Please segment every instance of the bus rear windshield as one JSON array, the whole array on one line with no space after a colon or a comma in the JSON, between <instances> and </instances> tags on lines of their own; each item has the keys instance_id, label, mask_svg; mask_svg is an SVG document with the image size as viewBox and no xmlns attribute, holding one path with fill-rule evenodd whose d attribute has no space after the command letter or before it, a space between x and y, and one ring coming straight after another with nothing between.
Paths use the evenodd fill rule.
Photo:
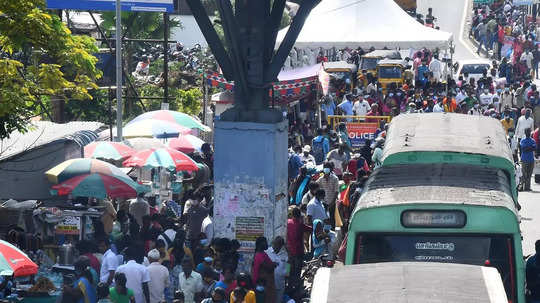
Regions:
<instances>
[{"instance_id":1,"label":"bus rear windshield","mask_svg":"<svg viewBox=\"0 0 540 303\"><path fill-rule=\"evenodd\" d=\"M510 236L502 235L473 235L469 236L459 235L393 234L377 233L357 234L354 260L354 264L369 263L410 261L427 262L439 262L478 265L487 265L498 269L504 284L508 298L515 298L515 268L513 244Z\"/></svg>"}]
</instances>

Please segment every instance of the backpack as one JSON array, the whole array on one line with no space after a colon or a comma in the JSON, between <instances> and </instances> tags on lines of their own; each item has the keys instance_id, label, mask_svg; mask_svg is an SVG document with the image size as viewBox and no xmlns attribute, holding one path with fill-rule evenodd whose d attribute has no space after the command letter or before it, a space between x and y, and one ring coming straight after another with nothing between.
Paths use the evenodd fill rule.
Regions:
<instances>
[{"instance_id":1,"label":"backpack","mask_svg":"<svg viewBox=\"0 0 540 303\"><path fill-rule=\"evenodd\" d=\"M322 140L317 141L314 139L312 143L312 152L315 159L317 165L323 164L325 155L324 154L324 142L325 138L322 138Z\"/></svg>"}]
</instances>

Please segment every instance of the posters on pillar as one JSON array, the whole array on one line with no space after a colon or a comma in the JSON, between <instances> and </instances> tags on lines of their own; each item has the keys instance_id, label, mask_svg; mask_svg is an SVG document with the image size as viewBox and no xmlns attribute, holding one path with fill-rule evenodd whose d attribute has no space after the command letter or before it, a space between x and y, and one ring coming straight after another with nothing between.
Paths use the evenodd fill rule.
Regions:
<instances>
[{"instance_id":1,"label":"posters on pillar","mask_svg":"<svg viewBox=\"0 0 540 303\"><path fill-rule=\"evenodd\" d=\"M48 9L69 9L80 10L103 11L114 11L116 6L116 0L46 0ZM174 9L174 0L122 0L121 3L123 11L135 11L158 12L172 12Z\"/></svg>"},{"instance_id":2,"label":"posters on pillar","mask_svg":"<svg viewBox=\"0 0 540 303\"><path fill-rule=\"evenodd\" d=\"M368 139L372 141L375 139L375 134L378 127L378 123L374 122L350 122L346 124L346 125L350 140L353 148L358 148L364 146L366 140Z\"/></svg>"},{"instance_id":3,"label":"posters on pillar","mask_svg":"<svg viewBox=\"0 0 540 303\"><path fill-rule=\"evenodd\" d=\"M264 217L235 217L235 238L240 242L241 246L240 251L245 252L255 252L255 242L258 237L264 236Z\"/></svg>"},{"instance_id":4,"label":"posters on pillar","mask_svg":"<svg viewBox=\"0 0 540 303\"><path fill-rule=\"evenodd\" d=\"M79 235L81 228L81 218L76 216L65 216L62 221L58 223L55 227L55 233L57 234L72 235Z\"/></svg>"}]
</instances>

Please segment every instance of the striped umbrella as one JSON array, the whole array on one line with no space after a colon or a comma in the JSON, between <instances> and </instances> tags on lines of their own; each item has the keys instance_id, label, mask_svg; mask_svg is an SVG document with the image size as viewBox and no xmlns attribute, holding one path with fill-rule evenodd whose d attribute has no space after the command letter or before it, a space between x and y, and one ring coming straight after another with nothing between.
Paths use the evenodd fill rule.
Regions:
<instances>
[{"instance_id":1,"label":"striped umbrella","mask_svg":"<svg viewBox=\"0 0 540 303\"><path fill-rule=\"evenodd\" d=\"M123 137L126 138L144 137L167 138L172 138L177 137L181 134L187 134L191 133L191 129L171 122L153 119L143 119L145 120L133 121L124 126L123 131Z\"/></svg>"},{"instance_id":2,"label":"striped umbrella","mask_svg":"<svg viewBox=\"0 0 540 303\"><path fill-rule=\"evenodd\" d=\"M129 124L143 120L150 119L166 121L177 124L190 129L196 128L207 132L211 130L209 127L204 125L197 119L187 114L175 111L167 110L158 110L144 113L138 116L132 120Z\"/></svg>"},{"instance_id":3,"label":"striped umbrella","mask_svg":"<svg viewBox=\"0 0 540 303\"><path fill-rule=\"evenodd\" d=\"M38 269L38 265L33 262L26 254L13 245L6 241L0 240L0 275L5 276L9 276L13 275L16 277L29 276L37 274Z\"/></svg>"},{"instance_id":4,"label":"striped umbrella","mask_svg":"<svg viewBox=\"0 0 540 303\"><path fill-rule=\"evenodd\" d=\"M84 147L84 154L85 158L90 158L110 160L123 160L127 158L136 152L133 148L130 147L123 143L118 142L102 141L94 141Z\"/></svg>"},{"instance_id":5,"label":"striped umbrella","mask_svg":"<svg viewBox=\"0 0 540 303\"><path fill-rule=\"evenodd\" d=\"M137 196L137 194L145 191L145 188L134 181L122 171L113 165L97 159L79 158L65 161L52 168L45 173L50 182L56 184L52 186L51 194L58 195L65 195L72 194L73 196L103 198L108 196L113 198L118 197L128 198Z\"/></svg>"},{"instance_id":6,"label":"striped umbrella","mask_svg":"<svg viewBox=\"0 0 540 303\"><path fill-rule=\"evenodd\" d=\"M164 148L165 144L161 140L153 138L142 138L138 137L140 138L132 138L125 140L128 145L133 148L136 152L151 148Z\"/></svg>"},{"instance_id":7,"label":"striped umbrella","mask_svg":"<svg viewBox=\"0 0 540 303\"><path fill-rule=\"evenodd\" d=\"M145 150L138 152L123 162L123 166L128 167L156 168L161 167L173 171L194 171L198 170L197 164L190 157L179 151L169 148L159 148L157 149L153 148L151 149Z\"/></svg>"},{"instance_id":8,"label":"striped umbrella","mask_svg":"<svg viewBox=\"0 0 540 303\"><path fill-rule=\"evenodd\" d=\"M205 142L197 137L192 135L182 135L177 138L170 139L168 143L168 147L185 153L191 153L195 151L201 152L201 147Z\"/></svg>"}]
</instances>

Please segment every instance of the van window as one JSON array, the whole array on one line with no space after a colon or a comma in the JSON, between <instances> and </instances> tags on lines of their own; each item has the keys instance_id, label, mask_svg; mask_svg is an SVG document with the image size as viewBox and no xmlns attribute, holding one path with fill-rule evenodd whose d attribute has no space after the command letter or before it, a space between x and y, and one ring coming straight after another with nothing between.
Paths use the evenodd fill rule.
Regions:
<instances>
[{"instance_id":1,"label":"van window","mask_svg":"<svg viewBox=\"0 0 540 303\"><path fill-rule=\"evenodd\" d=\"M515 295L515 264L513 260L514 252L511 236L503 235L471 235L455 234L451 235L443 234L417 234L359 233L357 235L354 259L354 264L369 263L410 261L454 263L476 265L485 265L497 268L503 281L508 298L514 301Z\"/></svg>"},{"instance_id":2,"label":"van window","mask_svg":"<svg viewBox=\"0 0 540 303\"><path fill-rule=\"evenodd\" d=\"M460 73L461 74L465 73L472 74L481 74L488 71L489 67L490 67L489 64L464 64Z\"/></svg>"}]
</instances>

